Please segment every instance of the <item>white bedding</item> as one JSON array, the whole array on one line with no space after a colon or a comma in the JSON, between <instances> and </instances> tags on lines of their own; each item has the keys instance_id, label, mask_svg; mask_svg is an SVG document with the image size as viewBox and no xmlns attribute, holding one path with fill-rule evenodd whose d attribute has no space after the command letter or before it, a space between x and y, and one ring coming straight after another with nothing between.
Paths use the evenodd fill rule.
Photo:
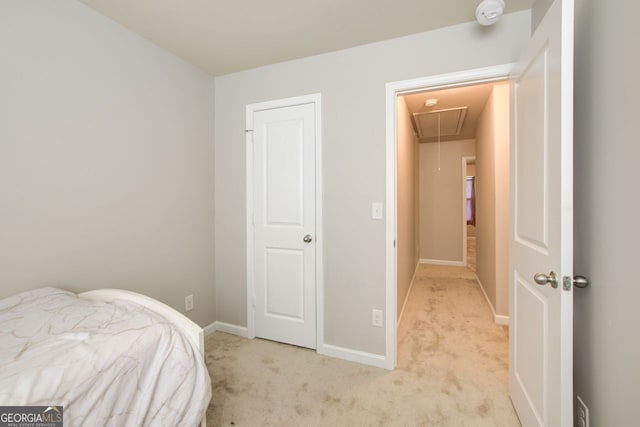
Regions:
<instances>
[{"instance_id":1,"label":"white bedding","mask_svg":"<svg viewBox=\"0 0 640 427\"><path fill-rule=\"evenodd\" d=\"M64 426L106 425L121 426L161 425L168 426L196 426L204 414L211 396L210 378L198 349L163 318L137 305L123 301L108 303L79 299L76 294L55 288L42 288L0 300L0 405L64 405Z\"/></svg>"}]
</instances>

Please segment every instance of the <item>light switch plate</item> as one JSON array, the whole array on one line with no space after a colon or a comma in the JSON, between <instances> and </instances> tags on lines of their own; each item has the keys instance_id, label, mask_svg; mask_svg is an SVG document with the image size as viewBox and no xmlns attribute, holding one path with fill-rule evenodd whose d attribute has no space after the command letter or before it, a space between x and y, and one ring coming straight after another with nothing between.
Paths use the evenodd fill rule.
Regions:
<instances>
[{"instance_id":1,"label":"light switch plate","mask_svg":"<svg viewBox=\"0 0 640 427\"><path fill-rule=\"evenodd\" d=\"M380 202L373 202L372 205L372 219L383 219L383 204Z\"/></svg>"}]
</instances>

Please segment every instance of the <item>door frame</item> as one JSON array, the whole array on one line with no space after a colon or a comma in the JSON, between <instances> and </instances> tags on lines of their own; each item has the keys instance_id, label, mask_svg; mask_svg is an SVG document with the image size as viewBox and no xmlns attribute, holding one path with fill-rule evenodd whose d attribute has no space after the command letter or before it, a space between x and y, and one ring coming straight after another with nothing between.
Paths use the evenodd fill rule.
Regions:
<instances>
[{"instance_id":1,"label":"door frame","mask_svg":"<svg viewBox=\"0 0 640 427\"><path fill-rule=\"evenodd\" d=\"M324 309L323 250L322 161L322 152L321 93L306 95L250 104L246 105L246 125L245 129L246 159L246 231L247 263L246 267L247 281L247 307L247 337L251 339L255 338L255 325L254 262L253 252L255 248L254 242L253 209L253 115L257 112L272 109L282 108L306 104L314 104L315 110L315 233L316 254L315 265L316 270L315 283L316 305L316 351L320 352L323 347L324 339Z\"/></svg>"},{"instance_id":2,"label":"door frame","mask_svg":"<svg viewBox=\"0 0 640 427\"><path fill-rule=\"evenodd\" d=\"M407 80L386 83L386 210L387 214L386 223L386 275L385 298L386 302L385 331L385 359L384 368L392 370L397 366L397 275L397 251L396 247L397 229L397 96L410 93L458 87L504 80L508 79L514 64L508 63L482 68L473 69Z\"/></svg>"}]
</instances>

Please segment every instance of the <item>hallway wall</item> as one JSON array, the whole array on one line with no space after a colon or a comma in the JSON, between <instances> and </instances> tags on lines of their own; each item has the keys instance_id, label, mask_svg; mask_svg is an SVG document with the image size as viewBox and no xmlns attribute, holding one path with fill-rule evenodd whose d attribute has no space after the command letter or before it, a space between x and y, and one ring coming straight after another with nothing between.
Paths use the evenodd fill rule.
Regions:
<instances>
[{"instance_id":1,"label":"hallway wall","mask_svg":"<svg viewBox=\"0 0 640 427\"><path fill-rule=\"evenodd\" d=\"M397 184L397 316L400 316L418 261L419 250L418 239L418 141L413 129L411 118L405 99L400 95L397 99Z\"/></svg>"},{"instance_id":2,"label":"hallway wall","mask_svg":"<svg viewBox=\"0 0 640 427\"><path fill-rule=\"evenodd\" d=\"M438 153L438 143L419 143L420 168L420 201L420 260L439 263L450 263L461 265L463 261L463 206L462 157L473 157L475 153L475 139L441 142L440 155Z\"/></svg>"},{"instance_id":3,"label":"hallway wall","mask_svg":"<svg viewBox=\"0 0 640 427\"><path fill-rule=\"evenodd\" d=\"M509 86L505 83L495 85L481 115L477 131L476 177L477 203L476 223L477 227L477 276L497 316L508 316L509 256L509 111Z\"/></svg>"}]
</instances>

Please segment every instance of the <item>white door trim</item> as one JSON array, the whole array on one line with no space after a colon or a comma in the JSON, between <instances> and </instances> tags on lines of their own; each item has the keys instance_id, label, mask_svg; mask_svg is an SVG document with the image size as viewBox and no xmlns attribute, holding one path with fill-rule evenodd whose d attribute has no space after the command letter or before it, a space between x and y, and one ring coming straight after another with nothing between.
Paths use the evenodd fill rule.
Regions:
<instances>
[{"instance_id":1,"label":"white door trim","mask_svg":"<svg viewBox=\"0 0 640 427\"><path fill-rule=\"evenodd\" d=\"M316 249L316 351L320 352L324 345L324 302L323 263L323 231L322 180L321 93L313 94L251 104L246 106L246 195L246 224L247 266L246 270L247 278L247 337L251 339L255 337L254 304L254 283L253 270L254 266L253 251L254 247L253 208L253 139L252 135L253 125L253 114L259 111L308 104L315 104L315 203L316 225L315 239Z\"/></svg>"},{"instance_id":2,"label":"white door trim","mask_svg":"<svg viewBox=\"0 0 640 427\"><path fill-rule=\"evenodd\" d=\"M385 368L393 370L397 363L397 315L396 311L397 291L397 264L395 242L397 234L397 173L396 169L397 159L397 109L396 98L398 94L403 94L422 91L456 87L508 79L513 64L503 64L490 67L462 71L408 80L386 83L386 210L387 214L386 227L386 289L385 293L386 307L385 325L386 335Z\"/></svg>"}]
</instances>

